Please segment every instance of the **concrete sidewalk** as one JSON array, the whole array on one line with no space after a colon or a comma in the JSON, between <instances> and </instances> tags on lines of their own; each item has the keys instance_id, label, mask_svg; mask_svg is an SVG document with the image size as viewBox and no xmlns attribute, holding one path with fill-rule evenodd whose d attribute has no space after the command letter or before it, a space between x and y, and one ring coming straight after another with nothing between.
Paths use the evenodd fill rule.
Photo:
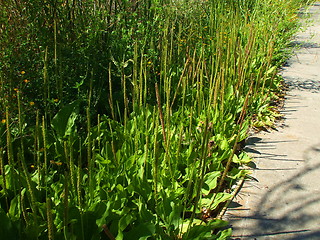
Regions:
<instances>
[{"instance_id":1,"label":"concrete sidewalk","mask_svg":"<svg viewBox=\"0 0 320 240\"><path fill-rule=\"evenodd\" d=\"M231 224L234 230L233 239L255 239L262 240L273 239L282 240L315 239L320 240L320 3L316 3L307 11L310 15L311 25L298 35L293 43L302 46L289 61L288 66L284 68L282 74L290 88L287 94L284 108L282 112L286 118L279 125L278 130L268 133L262 132L249 138L246 150L254 156L256 167L252 175L259 182L251 180L246 182L234 202L228 210L225 217Z\"/></svg>"}]
</instances>

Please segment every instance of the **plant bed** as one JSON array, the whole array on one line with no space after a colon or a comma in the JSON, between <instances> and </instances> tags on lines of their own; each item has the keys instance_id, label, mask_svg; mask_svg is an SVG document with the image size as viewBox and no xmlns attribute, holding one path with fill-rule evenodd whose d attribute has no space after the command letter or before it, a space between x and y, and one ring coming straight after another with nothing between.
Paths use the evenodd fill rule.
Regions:
<instances>
[{"instance_id":1,"label":"plant bed","mask_svg":"<svg viewBox=\"0 0 320 240\"><path fill-rule=\"evenodd\" d=\"M281 85L275 74L287 53L282 50L297 28L296 9L306 2L297 0L287 1L153 1L87 1L26 1L8 1L0 6L5 24L0 27L2 35L0 42L3 52L0 56L0 102L1 106L0 141L0 204L1 234L8 239L227 239L231 231L220 217L225 205L237 191L231 187L247 176L248 170L241 168L252 161L241 148L241 144L246 138L253 118L266 122L271 101Z\"/></svg>"}]
</instances>

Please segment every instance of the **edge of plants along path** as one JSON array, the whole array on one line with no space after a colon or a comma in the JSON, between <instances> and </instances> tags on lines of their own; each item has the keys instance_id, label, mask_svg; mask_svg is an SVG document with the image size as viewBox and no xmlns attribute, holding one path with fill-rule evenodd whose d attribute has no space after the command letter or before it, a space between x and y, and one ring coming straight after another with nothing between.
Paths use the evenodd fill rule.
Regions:
<instances>
[{"instance_id":1,"label":"edge of plants along path","mask_svg":"<svg viewBox=\"0 0 320 240\"><path fill-rule=\"evenodd\" d=\"M319 123L320 115L320 87L319 80L320 72L318 59L320 43L320 3L316 2L306 9L302 9L301 16L307 15L308 17L301 20L303 24L303 31L299 31L292 43L299 46L280 72L289 88L286 95L284 107L281 111L285 119L278 124L277 131L261 132L248 139L247 151L255 158L255 168L252 175L253 179L246 182L242 190L236 199L234 208L230 208L225 217L229 219L234 230L233 239L282 239L286 240L299 239L319 239L320 233L318 226L318 220L320 216L319 205L319 191L318 178L320 171L319 167L320 131Z\"/></svg>"}]
</instances>

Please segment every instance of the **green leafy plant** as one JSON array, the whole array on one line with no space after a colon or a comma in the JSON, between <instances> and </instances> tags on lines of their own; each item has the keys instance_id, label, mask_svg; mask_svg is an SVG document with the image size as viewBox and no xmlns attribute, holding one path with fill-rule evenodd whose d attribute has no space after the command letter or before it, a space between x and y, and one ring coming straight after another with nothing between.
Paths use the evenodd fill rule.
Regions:
<instances>
[{"instance_id":1,"label":"green leafy plant","mask_svg":"<svg viewBox=\"0 0 320 240\"><path fill-rule=\"evenodd\" d=\"M249 171L240 168L253 160L242 150L242 145L248 135L249 126L271 125L277 115L270 104L279 92L282 83L276 75L278 68L287 56L285 49L290 38L297 28L296 11L305 1L252 1L104 1L91 0L79 1L7 1L0 5L2 23L0 45L3 50L0 55L0 206L1 234L8 239L141 239L228 239L231 233L228 223L220 219L223 210L238 191L231 188L237 181L245 179Z\"/></svg>"}]
</instances>

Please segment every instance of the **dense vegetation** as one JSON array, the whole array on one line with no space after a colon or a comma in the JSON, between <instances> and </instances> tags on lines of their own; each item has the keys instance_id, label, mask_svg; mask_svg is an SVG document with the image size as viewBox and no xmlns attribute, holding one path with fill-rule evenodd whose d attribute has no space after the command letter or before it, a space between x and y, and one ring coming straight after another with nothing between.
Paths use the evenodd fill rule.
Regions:
<instances>
[{"instance_id":1,"label":"dense vegetation","mask_svg":"<svg viewBox=\"0 0 320 240\"><path fill-rule=\"evenodd\" d=\"M306 1L300 0L161 0L107 0L7 0L0 3L0 43L0 178L0 234L3 239L133 239L226 239L232 232L219 217L220 211L233 196L232 186L249 173L242 168L252 160L241 149L241 143L247 138L249 126L271 125L276 115L269 103L276 102L282 80L275 74L288 54L286 48L291 36L297 29L297 10Z\"/></svg>"}]
</instances>

